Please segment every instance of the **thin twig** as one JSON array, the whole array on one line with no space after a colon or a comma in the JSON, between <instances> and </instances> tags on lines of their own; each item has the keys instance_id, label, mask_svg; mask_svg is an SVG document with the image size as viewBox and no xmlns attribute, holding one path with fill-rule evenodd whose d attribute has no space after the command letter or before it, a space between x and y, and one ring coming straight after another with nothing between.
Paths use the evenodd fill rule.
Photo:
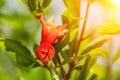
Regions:
<instances>
[{"instance_id":1,"label":"thin twig","mask_svg":"<svg viewBox=\"0 0 120 80\"><path fill-rule=\"evenodd\" d=\"M43 62L45 68L49 70L50 71L51 70L47 63L45 63Z\"/></svg>"},{"instance_id":2,"label":"thin twig","mask_svg":"<svg viewBox=\"0 0 120 80\"><path fill-rule=\"evenodd\" d=\"M77 56L81 43L82 39L83 39L83 35L85 31L87 21L88 15L90 4L88 1L87 5L85 17L83 25L81 34L79 39L78 42L79 43L77 49L75 53L75 56ZM67 76L68 79L66 80L69 80L70 77L75 65L76 65L77 61L73 61L75 62L70 63L70 66Z\"/></svg>"},{"instance_id":3,"label":"thin twig","mask_svg":"<svg viewBox=\"0 0 120 80\"><path fill-rule=\"evenodd\" d=\"M85 33L86 26L88 15L90 5L89 1L87 4L85 17L82 29L80 37L78 41L78 47L75 54L76 54L77 57L77 55L81 44L81 40L82 42L84 31Z\"/></svg>"}]
</instances>

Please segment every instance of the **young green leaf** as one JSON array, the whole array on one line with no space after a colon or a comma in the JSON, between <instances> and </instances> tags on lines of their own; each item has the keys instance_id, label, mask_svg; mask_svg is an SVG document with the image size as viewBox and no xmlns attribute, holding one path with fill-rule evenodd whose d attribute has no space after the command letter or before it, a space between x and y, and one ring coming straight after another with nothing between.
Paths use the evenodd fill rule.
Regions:
<instances>
[{"instance_id":1,"label":"young green leaf","mask_svg":"<svg viewBox=\"0 0 120 80\"><path fill-rule=\"evenodd\" d=\"M65 5L66 5L67 9L74 15L72 16L79 17L80 13L80 0L73 0L75 1L71 0L63 0Z\"/></svg>"},{"instance_id":2,"label":"young green leaf","mask_svg":"<svg viewBox=\"0 0 120 80\"><path fill-rule=\"evenodd\" d=\"M70 23L73 19L74 17L68 9L64 10L64 12L62 14L62 20L63 24L68 23Z\"/></svg>"},{"instance_id":3,"label":"young green leaf","mask_svg":"<svg viewBox=\"0 0 120 80\"><path fill-rule=\"evenodd\" d=\"M28 49L19 42L14 40L8 39L3 39L0 41L4 41L5 42L6 50L11 51L17 53L15 54L16 58L17 64L21 66L28 67L33 64L31 63L34 63L35 59L32 55Z\"/></svg>"},{"instance_id":4,"label":"young green leaf","mask_svg":"<svg viewBox=\"0 0 120 80\"><path fill-rule=\"evenodd\" d=\"M120 51L119 49L113 58L112 62L114 63L115 62L119 59L120 59Z\"/></svg>"},{"instance_id":5,"label":"young green leaf","mask_svg":"<svg viewBox=\"0 0 120 80\"><path fill-rule=\"evenodd\" d=\"M27 6L31 13L37 12L41 13L42 11L40 4L40 1L38 0L22 0L25 5Z\"/></svg>"},{"instance_id":6,"label":"young green leaf","mask_svg":"<svg viewBox=\"0 0 120 80\"><path fill-rule=\"evenodd\" d=\"M98 27L97 31L96 32L103 34L120 34L120 24L114 23L110 23L108 24L104 24Z\"/></svg>"},{"instance_id":7,"label":"young green leaf","mask_svg":"<svg viewBox=\"0 0 120 80\"><path fill-rule=\"evenodd\" d=\"M86 48L81 51L80 54L85 54L92 50L93 49L94 49L102 45L112 37L109 35L104 35L96 39L92 42L86 46Z\"/></svg>"},{"instance_id":8,"label":"young green leaf","mask_svg":"<svg viewBox=\"0 0 120 80\"><path fill-rule=\"evenodd\" d=\"M43 0L42 6L41 6L43 9L47 7L51 2L53 0Z\"/></svg>"},{"instance_id":9,"label":"young green leaf","mask_svg":"<svg viewBox=\"0 0 120 80\"><path fill-rule=\"evenodd\" d=\"M78 31L78 28L76 28L72 30L70 34L70 37L69 42L73 41L74 37L75 38Z\"/></svg>"},{"instance_id":10,"label":"young green leaf","mask_svg":"<svg viewBox=\"0 0 120 80\"><path fill-rule=\"evenodd\" d=\"M93 55L102 56L106 58L108 58L108 54L109 55L107 51L105 49L99 48L94 48L96 49L92 49L88 54L90 54L92 56Z\"/></svg>"}]
</instances>

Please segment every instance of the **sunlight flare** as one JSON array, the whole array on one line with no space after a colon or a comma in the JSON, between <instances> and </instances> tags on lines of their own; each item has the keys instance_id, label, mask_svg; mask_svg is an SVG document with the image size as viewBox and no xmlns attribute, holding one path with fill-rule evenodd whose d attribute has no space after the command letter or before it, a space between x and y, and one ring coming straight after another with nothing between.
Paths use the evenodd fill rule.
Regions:
<instances>
[{"instance_id":1,"label":"sunlight flare","mask_svg":"<svg viewBox=\"0 0 120 80\"><path fill-rule=\"evenodd\" d=\"M111 0L115 5L120 6L120 0Z\"/></svg>"}]
</instances>

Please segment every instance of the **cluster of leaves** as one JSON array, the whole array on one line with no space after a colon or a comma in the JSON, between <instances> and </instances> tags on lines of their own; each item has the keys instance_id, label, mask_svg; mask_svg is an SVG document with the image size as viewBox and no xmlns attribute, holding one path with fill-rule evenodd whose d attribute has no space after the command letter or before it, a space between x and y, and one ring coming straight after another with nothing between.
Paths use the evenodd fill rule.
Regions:
<instances>
[{"instance_id":1,"label":"cluster of leaves","mask_svg":"<svg viewBox=\"0 0 120 80\"><path fill-rule=\"evenodd\" d=\"M35 0L22 0L28 8L32 14L34 14L35 17L37 14L38 13L43 13L44 9L50 4L52 0L41 0L43 1Z\"/></svg>"},{"instance_id":2,"label":"cluster of leaves","mask_svg":"<svg viewBox=\"0 0 120 80\"><path fill-rule=\"evenodd\" d=\"M94 33L89 33L88 36L84 37L80 38L78 37L82 35L79 34L79 23L80 20L84 20L84 18L81 18L80 13L80 4L81 0L63 0L64 4L65 4L66 8L62 14L62 20L63 24L66 23L69 25L68 29L68 33L63 38L58 40L54 45L56 51L55 58L51 61L48 63L44 63L37 61L35 56L31 52L31 51L18 41L9 39L0 39L0 65L1 64L3 60L13 60L11 59L6 59L3 57L12 55L16 63L13 62L14 65L18 67L33 68L40 66L41 67L47 68L50 72L53 79L60 80L62 79L67 80L71 79L76 80L88 80L86 79L92 80L99 79L99 75L93 71L92 73L91 70L95 68L92 67L94 66L98 58L98 56L102 56L106 58L106 60L109 56L108 52L100 47L102 45L107 41L115 34L120 34L120 24L112 23L108 24L104 24L100 26L95 30L94 34L100 33L103 34L100 36L93 41L92 42L91 37L93 34ZM42 2L38 0L22 0L28 7L30 11L34 14L34 12L41 13L43 13L43 10L49 5L52 0L43 0L43 2ZM120 51L118 51L118 52L113 59L113 62L116 62L119 58L120 57L119 53ZM88 3L89 5L93 3L96 0L89 0ZM15 71L15 67L11 67L7 69L14 68L11 70ZM34 45L34 47L33 52L36 47L36 45ZM8 65L12 65L10 64L8 63ZM83 29L80 32L81 33ZM7 52L5 50L6 48ZM4 69L4 64L3 67Z\"/></svg>"}]
</instances>

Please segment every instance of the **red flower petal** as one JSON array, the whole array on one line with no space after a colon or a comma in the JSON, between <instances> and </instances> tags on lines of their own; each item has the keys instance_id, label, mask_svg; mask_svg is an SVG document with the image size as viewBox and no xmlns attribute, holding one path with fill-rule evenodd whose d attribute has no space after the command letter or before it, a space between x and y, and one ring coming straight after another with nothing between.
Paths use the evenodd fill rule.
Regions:
<instances>
[{"instance_id":1,"label":"red flower petal","mask_svg":"<svg viewBox=\"0 0 120 80\"><path fill-rule=\"evenodd\" d=\"M41 43L48 43L53 44L59 37L65 33L64 29L68 26L65 24L66 25L62 25L54 26L54 22L53 17L50 18L48 24L46 23L43 16L41 16L40 19L40 21L42 25L42 34ZM50 23L51 23L51 24L50 25Z\"/></svg>"}]
</instances>

